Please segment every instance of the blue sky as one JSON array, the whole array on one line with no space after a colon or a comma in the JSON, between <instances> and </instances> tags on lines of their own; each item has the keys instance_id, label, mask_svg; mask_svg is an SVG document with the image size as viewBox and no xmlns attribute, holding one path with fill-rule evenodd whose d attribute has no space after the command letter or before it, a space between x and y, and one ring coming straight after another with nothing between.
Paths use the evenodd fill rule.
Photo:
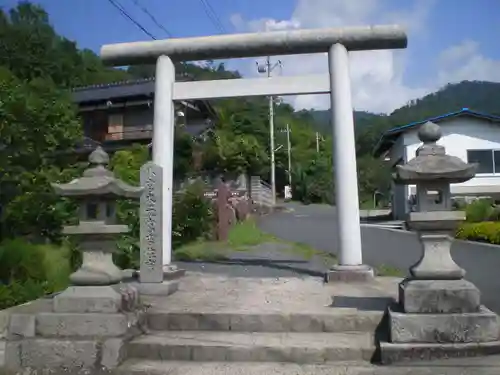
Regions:
<instances>
[{"instance_id":1,"label":"blue sky","mask_svg":"<svg viewBox=\"0 0 500 375\"><path fill-rule=\"evenodd\" d=\"M387 51L352 53L351 76L353 84L353 98L356 108L379 112L389 112L413 99L434 91L444 84L469 79L500 81L500 48L498 42L500 34L500 0L208 0L224 26L224 32L233 33L292 27L331 27L376 24L399 23L408 28L409 48L402 51ZM52 23L59 33L78 42L79 46L92 49L97 52L102 44L146 40L151 38L120 14L108 0L36 0L48 11ZM158 38L168 37L136 3L147 9L174 37L198 36L221 33L205 12L201 0L114 0L123 6L131 16ZM324 56L284 57L283 75L320 73L327 70ZM311 96L290 99L297 108L322 108L328 105L324 97ZM231 61L229 66L240 70L246 75L254 75L255 59ZM0 0L2 7L10 7L16 5L16 0Z\"/></svg>"}]
</instances>

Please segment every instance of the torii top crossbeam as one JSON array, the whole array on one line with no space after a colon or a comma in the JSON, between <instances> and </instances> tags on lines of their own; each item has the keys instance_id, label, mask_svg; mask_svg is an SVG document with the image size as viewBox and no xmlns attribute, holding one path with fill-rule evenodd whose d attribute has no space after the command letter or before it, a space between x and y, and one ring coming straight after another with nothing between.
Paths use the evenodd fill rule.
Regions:
<instances>
[{"instance_id":1,"label":"torii top crossbeam","mask_svg":"<svg viewBox=\"0 0 500 375\"><path fill-rule=\"evenodd\" d=\"M183 38L175 38L162 40L104 45L101 49L101 57L104 62L110 65L119 66L146 63L154 63L159 56L166 55L175 61L188 61L250 57L270 55L284 55L318 53L326 52L334 44L339 43L352 51L407 48L407 37L405 31L397 25L382 25L376 26L293 30L253 33Z\"/></svg>"}]
</instances>

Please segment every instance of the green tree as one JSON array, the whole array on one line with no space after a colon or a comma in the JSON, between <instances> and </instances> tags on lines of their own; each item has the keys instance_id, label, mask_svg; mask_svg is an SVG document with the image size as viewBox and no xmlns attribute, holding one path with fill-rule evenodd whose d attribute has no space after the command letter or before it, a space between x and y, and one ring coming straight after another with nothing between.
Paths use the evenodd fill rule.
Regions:
<instances>
[{"instance_id":1,"label":"green tree","mask_svg":"<svg viewBox=\"0 0 500 375\"><path fill-rule=\"evenodd\" d=\"M307 162L303 162L294 166L292 174L292 190L293 198L307 204L312 203L323 203L334 204L334 195L333 170L331 162L331 158L327 158L321 154L317 154Z\"/></svg>"},{"instance_id":2,"label":"green tree","mask_svg":"<svg viewBox=\"0 0 500 375\"><path fill-rule=\"evenodd\" d=\"M42 7L29 2L23 1L9 11L9 16L0 9L0 66L6 67L18 78L30 81L37 78L50 79L59 87L75 87L126 79L131 76L125 71L119 69L105 68L101 61L91 50L78 50L76 43L58 35L50 24L48 15Z\"/></svg>"},{"instance_id":3,"label":"green tree","mask_svg":"<svg viewBox=\"0 0 500 375\"><path fill-rule=\"evenodd\" d=\"M389 202L391 185L391 169L387 162L381 159L372 157L371 155L365 155L358 158L357 162L358 174L358 185L360 202L365 202L372 206L375 194L377 195L376 199L379 203L381 201L386 203Z\"/></svg>"},{"instance_id":4,"label":"green tree","mask_svg":"<svg viewBox=\"0 0 500 375\"><path fill-rule=\"evenodd\" d=\"M71 213L66 205L53 193L50 182L69 180L79 172L77 168L67 168L75 165L75 159L67 154L81 138L81 126L75 116L75 112L68 94L56 88L51 80L39 78L27 83L23 82L12 74L7 68L0 67L0 135L2 146L0 153L0 203L2 207L2 224L3 234L10 236L30 234L37 236L57 236L61 224Z\"/></svg>"},{"instance_id":5,"label":"green tree","mask_svg":"<svg viewBox=\"0 0 500 375\"><path fill-rule=\"evenodd\" d=\"M264 149L254 136L246 134L237 135L230 131L221 129L214 131L210 139L206 144L203 150L203 170L210 171L215 174L221 174L227 176L236 176L243 173L250 174L258 174L268 160L268 156Z\"/></svg>"}]
</instances>

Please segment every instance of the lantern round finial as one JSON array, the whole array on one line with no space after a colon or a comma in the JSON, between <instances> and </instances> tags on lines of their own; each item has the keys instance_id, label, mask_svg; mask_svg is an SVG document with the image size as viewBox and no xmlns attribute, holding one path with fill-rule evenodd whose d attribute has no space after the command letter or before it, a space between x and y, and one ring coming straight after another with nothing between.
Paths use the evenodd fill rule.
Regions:
<instances>
[{"instance_id":1,"label":"lantern round finial","mask_svg":"<svg viewBox=\"0 0 500 375\"><path fill-rule=\"evenodd\" d=\"M98 146L89 156L88 160L90 164L90 167L84 171L83 176L86 177L96 177L103 176L112 177L113 173L106 168L106 165L109 164L109 156L104 150L101 146Z\"/></svg>"},{"instance_id":2,"label":"lantern round finial","mask_svg":"<svg viewBox=\"0 0 500 375\"><path fill-rule=\"evenodd\" d=\"M427 122L421 126L418 132L419 139L425 144L431 143L435 143L441 138L442 134L440 126L434 123L429 121L430 122Z\"/></svg>"},{"instance_id":3,"label":"lantern round finial","mask_svg":"<svg viewBox=\"0 0 500 375\"><path fill-rule=\"evenodd\" d=\"M95 165L107 165L109 162L109 157L108 155L101 146L99 146L89 155L89 159L90 164Z\"/></svg>"}]
</instances>

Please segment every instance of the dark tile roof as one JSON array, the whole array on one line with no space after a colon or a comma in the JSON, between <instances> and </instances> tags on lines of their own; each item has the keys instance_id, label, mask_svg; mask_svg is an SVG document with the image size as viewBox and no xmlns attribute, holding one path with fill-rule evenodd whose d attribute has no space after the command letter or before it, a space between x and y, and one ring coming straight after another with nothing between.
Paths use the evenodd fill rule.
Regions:
<instances>
[{"instance_id":1,"label":"dark tile roof","mask_svg":"<svg viewBox=\"0 0 500 375\"><path fill-rule=\"evenodd\" d=\"M187 125L182 129L190 135L194 137L201 135L204 132L210 128L213 127L213 123L209 121L205 121L197 123Z\"/></svg>"},{"instance_id":2,"label":"dark tile roof","mask_svg":"<svg viewBox=\"0 0 500 375\"><path fill-rule=\"evenodd\" d=\"M136 96L152 96L154 93L154 79L148 79L129 81L125 81L108 84L103 84L83 87L75 88L72 93L73 99L77 104L89 102L95 102L120 98Z\"/></svg>"},{"instance_id":3,"label":"dark tile roof","mask_svg":"<svg viewBox=\"0 0 500 375\"><path fill-rule=\"evenodd\" d=\"M72 97L74 102L79 105L86 103L93 103L119 99L130 97L149 97L153 98L155 89L155 77L150 78L117 82L106 84L101 84L74 88L72 91ZM205 100L199 100L196 105L201 111L209 114L209 117L216 118L217 114L209 102ZM185 74L176 77L176 81L191 81L195 79L190 75Z\"/></svg>"},{"instance_id":4,"label":"dark tile roof","mask_svg":"<svg viewBox=\"0 0 500 375\"><path fill-rule=\"evenodd\" d=\"M425 123L429 121L437 123L454 117L468 116L495 122L500 122L500 116L493 115L479 112L466 108L462 108L461 110L453 112L427 119L414 122L390 129L384 132L378 142L374 149L373 154L377 157L381 155L385 152L390 149L399 136L405 132Z\"/></svg>"},{"instance_id":5,"label":"dark tile roof","mask_svg":"<svg viewBox=\"0 0 500 375\"><path fill-rule=\"evenodd\" d=\"M154 96L155 77L149 78L116 82L105 84L100 84L73 88L72 93L74 102L78 103L93 102L127 97L142 96ZM176 77L177 81L190 81L194 79L189 75L181 75Z\"/></svg>"}]
</instances>

